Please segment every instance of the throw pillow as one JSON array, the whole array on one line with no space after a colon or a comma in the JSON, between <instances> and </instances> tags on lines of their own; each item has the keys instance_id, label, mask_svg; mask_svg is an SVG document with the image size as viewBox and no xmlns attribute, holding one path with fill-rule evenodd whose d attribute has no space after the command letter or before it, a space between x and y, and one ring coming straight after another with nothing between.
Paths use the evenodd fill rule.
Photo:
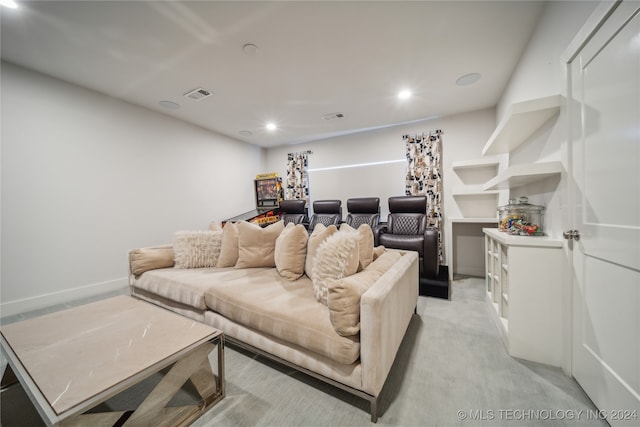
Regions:
<instances>
[{"instance_id":1,"label":"throw pillow","mask_svg":"<svg viewBox=\"0 0 640 427\"><path fill-rule=\"evenodd\" d=\"M220 268L227 267L234 267L238 259L238 231L236 223L226 222L224 228L223 226L221 251L216 266Z\"/></svg>"},{"instance_id":2,"label":"throw pillow","mask_svg":"<svg viewBox=\"0 0 640 427\"><path fill-rule=\"evenodd\" d=\"M284 221L279 221L264 228L256 224L251 223L244 221L237 223L238 229L238 260L235 266L237 268L275 267L275 243L277 238L284 229Z\"/></svg>"},{"instance_id":3,"label":"throw pillow","mask_svg":"<svg viewBox=\"0 0 640 427\"><path fill-rule=\"evenodd\" d=\"M276 240L274 257L276 268L279 274L286 279L294 281L304 274L305 261L307 249L307 244L309 236L307 229L301 224L297 224L289 223L280 234Z\"/></svg>"},{"instance_id":4,"label":"throw pillow","mask_svg":"<svg viewBox=\"0 0 640 427\"><path fill-rule=\"evenodd\" d=\"M358 233L350 231L340 231L332 235L319 245L317 254L317 258L314 265L312 275L312 282L315 298L327 306L328 287L332 282L356 273L359 265L358 248L358 242L359 238Z\"/></svg>"},{"instance_id":5,"label":"throw pillow","mask_svg":"<svg viewBox=\"0 0 640 427\"><path fill-rule=\"evenodd\" d=\"M361 224L356 231L354 228L345 223L341 225L340 230L350 231L359 233L359 270L363 270L365 268L373 261L374 242L373 232L369 224Z\"/></svg>"},{"instance_id":6,"label":"throw pillow","mask_svg":"<svg viewBox=\"0 0 640 427\"><path fill-rule=\"evenodd\" d=\"M220 252L222 241L222 232L218 231L179 231L174 234L174 243L173 241L175 268L192 268L215 267L217 263Z\"/></svg>"},{"instance_id":7,"label":"throw pillow","mask_svg":"<svg viewBox=\"0 0 640 427\"><path fill-rule=\"evenodd\" d=\"M172 245L166 245L164 246L150 247L131 250L129 254L131 273L137 277L146 271L154 269L169 268L174 266L174 253Z\"/></svg>"},{"instance_id":8,"label":"throw pillow","mask_svg":"<svg viewBox=\"0 0 640 427\"><path fill-rule=\"evenodd\" d=\"M360 304L362 295L401 257L399 252L394 251L392 252L386 252L364 270L357 274L340 279L333 282L329 285L327 302L330 314L330 319L337 333L342 336L348 336L357 335L360 330Z\"/></svg>"},{"instance_id":9,"label":"throw pillow","mask_svg":"<svg viewBox=\"0 0 640 427\"><path fill-rule=\"evenodd\" d=\"M316 261L316 257L319 246L323 242L330 236L339 231L335 225L331 225L328 227L322 224L317 224L309 237L307 245L307 252L304 271L307 276L313 281L313 268Z\"/></svg>"},{"instance_id":10,"label":"throw pillow","mask_svg":"<svg viewBox=\"0 0 640 427\"><path fill-rule=\"evenodd\" d=\"M379 245L379 246L374 247L373 252L373 262L383 254L385 253L385 248L383 245Z\"/></svg>"},{"instance_id":11,"label":"throw pillow","mask_svg":"<svg viewBox=\"0 0 640 427\"><path fill-rule=\"evenodd\" d=\"M222 231L223 229L221 225L216 221L215 220L210 222L208 229L210 231Z\"/></svg>"}]
</instances>

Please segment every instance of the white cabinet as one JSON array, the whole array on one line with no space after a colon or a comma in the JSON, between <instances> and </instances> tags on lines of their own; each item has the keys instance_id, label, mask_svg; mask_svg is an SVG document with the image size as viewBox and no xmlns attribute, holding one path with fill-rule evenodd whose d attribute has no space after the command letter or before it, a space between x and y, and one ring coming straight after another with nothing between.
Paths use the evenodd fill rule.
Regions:
<instances>
[{"instance_id":1,"label":"white cabinet","mask_svg":"<svg viewBox=\"0 0 640 427\"><path fill-rule=\"evenodd\" d=\"M562 280L564 276L564 264L563 242L545 237L512 236L491 228L484 228L486 253L485 260L487 297L496 316L497 325L509 354L515 357L554 366L561 366L563 350L562 337Z\"/></svg>"}]
</instances>

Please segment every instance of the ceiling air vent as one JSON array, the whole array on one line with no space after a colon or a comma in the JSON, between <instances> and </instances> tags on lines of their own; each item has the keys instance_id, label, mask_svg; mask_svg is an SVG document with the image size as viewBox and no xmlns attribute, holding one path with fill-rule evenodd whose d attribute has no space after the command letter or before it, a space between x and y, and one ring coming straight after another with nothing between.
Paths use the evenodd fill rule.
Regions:
<instances>
[{"instance_id":1,"label":"ceiling air vent","mask_svg":"<svg viewBox=\"0 0 640 427\"><path fill-rule=\"evenodd\" d=\"M328 121L331 120L341 118L345 117L343 113L332 113L322 116L321 118Z\"/></svg>"},{"instance_id":2,"label":"ceiling air vent","mask_svg":"<svg viewBox=\"0 0 640 427\"><path fill-rule=\"evenodd\" d=\"M212 95L212 92L202 88L197 88L183 95L186 97L196 101L199 101L203 99Z\"/></svg>"}]
</instances>

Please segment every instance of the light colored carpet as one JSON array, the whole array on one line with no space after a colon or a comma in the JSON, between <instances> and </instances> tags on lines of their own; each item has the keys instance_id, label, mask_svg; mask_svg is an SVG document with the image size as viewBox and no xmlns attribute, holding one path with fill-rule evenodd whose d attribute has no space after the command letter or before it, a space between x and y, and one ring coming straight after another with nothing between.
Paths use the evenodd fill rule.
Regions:
<instances>
[{"instance_id":1,"label":"light colored carpet","mask_svg":"<svg viewBox=\"0 0 640 427\"><path fill-rule=\"evenodd\" d=\"M381 397L379 426L552 426L607 426L606 422L587 417L595 408L574 380L564 375L560 369L514 359L509 356L499 336L484 296L484 280L475 278L452 281L452 301L423 297L419 298L417 313L412 320ZM298 372L232 347L225 349L226 377L226 398L195 422L193 426L360 426L371 425L367 402ZM7 399L0 400L4 425L35 425L33 416L25 419L29 403L15 403L19 398L12 398L10 408L5 405ZM10 418L13 423L16 418L7 415L5 411L21 411L26 424L5 424ZM111 405L115 407L134 397L124 395Z\"/></svg>"}]
</instances>

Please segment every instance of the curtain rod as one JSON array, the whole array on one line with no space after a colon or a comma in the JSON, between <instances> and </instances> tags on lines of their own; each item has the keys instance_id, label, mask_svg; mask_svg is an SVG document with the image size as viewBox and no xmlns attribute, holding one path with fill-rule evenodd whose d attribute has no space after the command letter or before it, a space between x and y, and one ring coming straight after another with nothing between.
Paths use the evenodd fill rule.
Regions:
<instances>
[{"instance_id":1,"label":"curtain rod","mask_svg":"<svg viewBox=\"0 0 640 427\"><path fill-rule=\"evenodd\" d=\"M312 154L314 153L310 150L306 150L306 151L290 153L288 153L288 155L301 154Z\"/></svg>"},{"instance_id":2,"label":"curtain rod","mask_svg":"<svg viewBox=\"0 0 640 427\"><path fill-rule=\"evenodd\" d=\"M441 129L437 129L427 132L422 132L423 137L424 136L428 134L429 135L439 135L444 133ZM404 134L406 135L403 135L403 139L407 139L411 137L412 136L408 134ZM417 133L413 134L416 136L419 134Z\"/></svg>"}]
</instances>

